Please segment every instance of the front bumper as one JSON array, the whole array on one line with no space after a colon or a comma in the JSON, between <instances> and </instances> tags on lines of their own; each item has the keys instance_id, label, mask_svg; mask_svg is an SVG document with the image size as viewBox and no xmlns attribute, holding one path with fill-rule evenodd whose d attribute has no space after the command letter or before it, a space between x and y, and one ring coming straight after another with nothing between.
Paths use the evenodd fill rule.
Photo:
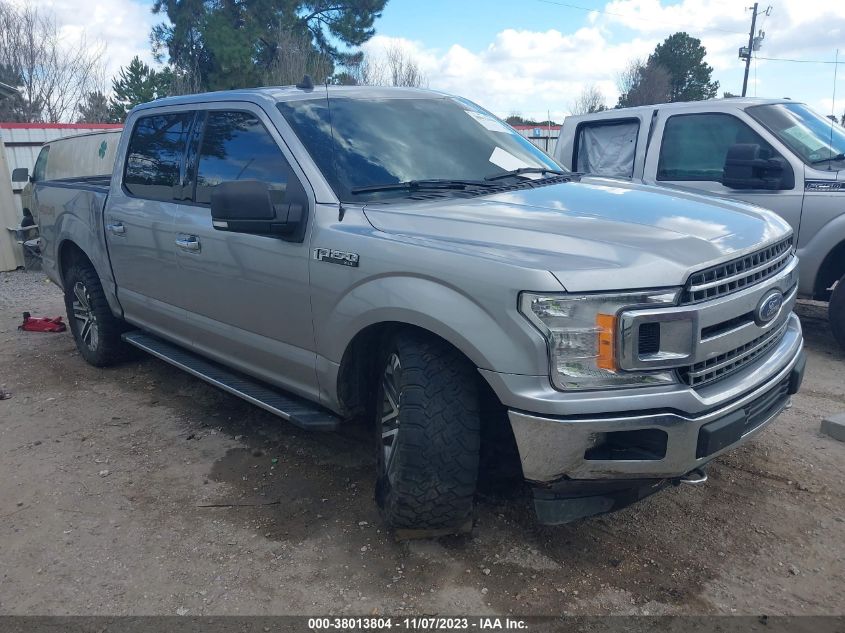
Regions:
<instances>
[{"instance_id":1,"label":"front bumper","mask_svg":"<svg viewBox=\"0 0 845 633\"><path fill-rule=\"evenodd\" d=\"M575 415L564 417L551 417L510 409L509 416L519 452L524 476L528 481L547 486L561 480L605 480L609 479L658 480L676 478L704 465L714 458L730 450L762 430L787 406L790 396L798 390L803 376L804 360L800 323L795 315L791 313L786 334L764 360L749 366L743 374L756 374L755 387L735 395L736 378L729 377L719 382L725 399L708 410L692 415L682 413L683 409L641 410L605 415ZM761 373L768 378L758 383Z\"/></svg>"}]
</instances>

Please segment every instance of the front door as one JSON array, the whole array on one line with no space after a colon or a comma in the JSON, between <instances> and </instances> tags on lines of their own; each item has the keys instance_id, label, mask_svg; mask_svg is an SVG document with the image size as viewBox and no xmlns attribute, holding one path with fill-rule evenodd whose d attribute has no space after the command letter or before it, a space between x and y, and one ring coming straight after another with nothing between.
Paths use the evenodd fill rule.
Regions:
<instances>
[{"instance_id":1,"label":"front door","mask_svg":"<svg viewBox=\"0 0 845 633\"><path fill-rule=\"evenodd\" d=\"M224 109L205 110L204 129L193 139L188 178L193 181L192 203L180 206L175 218L171 243L175 245L181 305L186 309L193 331L193 345L203 354L255 376L306 396L317 398L316 360L309 287L307 239L301 242L290 242L277 237L216 230L212 225L210 202L214 187L223 181L259 180L282 192L303 185L281 149L282 142L271 122L258 107L239 103L236 110L228 103Z\"/></svg>"},{"instance_id":2,"label":"front door","mask_svg":"<svg viewBox=\"0 0 845 633\"><path fill-rule=\"evenodd\" d=\"M676 186L744 201L775 211L791 224L797 237L799 231L804 191L804 166L773 139L772 144L766 141L757 123L740 112L736 114L719 112L694 112L660 116L654 136L660 143L659 151L649 151L646 168L646 174L656 174L657 184ZM735 189L724 186L721 181L726 156L729 148L735 143L755 143L771 153L771 157L780 157L793 172L794 182L791 187L780 190Z\"/></svg>"}]
</instances>

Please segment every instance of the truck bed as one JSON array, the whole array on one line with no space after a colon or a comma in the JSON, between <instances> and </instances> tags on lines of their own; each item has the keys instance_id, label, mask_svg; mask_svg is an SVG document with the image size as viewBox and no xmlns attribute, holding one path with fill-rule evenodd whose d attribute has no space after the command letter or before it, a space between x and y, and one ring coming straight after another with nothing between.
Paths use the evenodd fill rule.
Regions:
<instances>
[{"instance_id":1,"label":"truck bed","mask_svg":"<svg viewBox=\"0 0 845 633\"><path fill-rule=\"evenodd\" d=\"M111 178L110 174L102 175L60 179L45 181L41 184L58 187L87 190L107 194L109 189Z\"/></svg>"},{"instance_id":2,"label":"truck bed","mask_svg":"<svg viewBox=\"0 0 845 633\"><path fill-rule=\"evenodd\" d=\"M33 191L34 209L40 229L42 266L49 278L61 286L61 275L58 267L61 243L68 239L89 255L105 286L111 284L103 224L103 211L109 192L111 175L98 175L36 182Z\"/></svg>"}]
</instances>

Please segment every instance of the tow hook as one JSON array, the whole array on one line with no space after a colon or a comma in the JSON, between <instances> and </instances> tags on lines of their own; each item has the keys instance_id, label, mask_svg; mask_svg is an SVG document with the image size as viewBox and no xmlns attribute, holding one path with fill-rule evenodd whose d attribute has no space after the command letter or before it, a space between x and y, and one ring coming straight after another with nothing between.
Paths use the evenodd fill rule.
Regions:
<instances>
[{"instance_id":1,"label":"tow hook","mask_svg":"<svg viewBox=\"0 0 845 633\"><path fill-rule=\"evenodd\" d=\"M679 484L698 485L704 484L708 479L708 475L701 469L697 468L678 478L673 482L677 485Z\"/></svg>"}]
</instances>

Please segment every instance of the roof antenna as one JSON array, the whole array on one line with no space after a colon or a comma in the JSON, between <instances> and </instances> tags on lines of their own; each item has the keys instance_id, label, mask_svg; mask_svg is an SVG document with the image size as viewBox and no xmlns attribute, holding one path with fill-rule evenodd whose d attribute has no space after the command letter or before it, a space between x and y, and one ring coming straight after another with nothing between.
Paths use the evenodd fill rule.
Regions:
<instances>
[{"instance_id":1,"label":"roof antenna","mask_svg":"<svg viewBox=\"0 0 845 633\"><path fill-rule=\"evenodd\" d=\"M313 90L314 86L310 75L305 74L299 83L296 84L295 87L302 90Z\"/></svg>"},{"instance_id":2,"label":"roof antenna","mask_svg":"<svg viewBox=\"0 0 845 633\"><path fill-rule=\"evenodd\" d=\"M329 77L327 76L325 80L325 95L329 126L332 139L331 147L332 155L332 163L336 174L338 173L337 164L336 147L331 110L331 106L329 94ZM338 222L342 222L346 212L342 199L339 203L338 212Z\"/></svg>"},{"instance_id":3,"label":"roof antenna","mask_svg":"<svg viewBox=\"0 0 845 633\"><path fill-rule=\"evenodd\" d=\"M834 65L834 70L833 91L831 109L832 115L835 116L836 83L837 79L837 74L839 62L838 61L839 49L836 49L836 53ZM831 118L830 132L829 151L831 158L828 162L828 171L832 171L833 156L833 145L834 123L835 119Z\"/></svg>"}]
</instances>

